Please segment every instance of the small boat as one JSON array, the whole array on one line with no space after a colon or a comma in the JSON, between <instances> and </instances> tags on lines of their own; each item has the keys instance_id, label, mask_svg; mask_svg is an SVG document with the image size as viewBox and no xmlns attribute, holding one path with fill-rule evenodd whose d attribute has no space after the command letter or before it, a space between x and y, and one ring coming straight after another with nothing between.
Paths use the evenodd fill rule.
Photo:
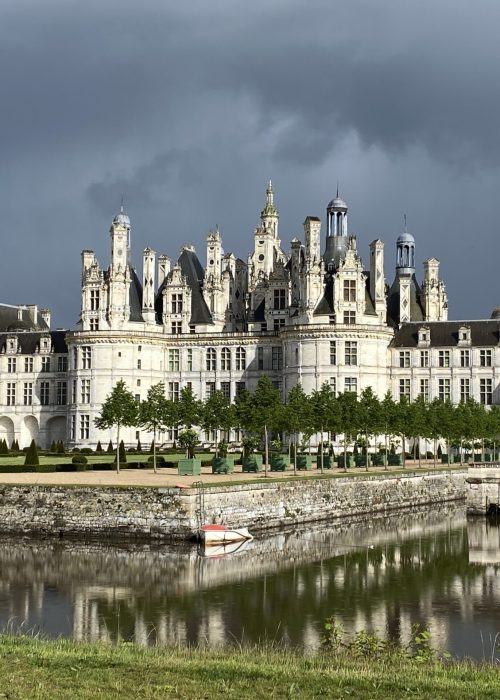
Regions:
<instances>
[{"instance_id":1,"label":"small boat","mask_svg":"<svg viewBox=\"0 0 500 700\"><path fill-rule=\"evenodd\" d=\"M219 545L224 543L237 542L245 540L252 540L253 536L249 532L247 528L231 528L224 525L217 524L203 525L199 531L199 537L205 545Z\"/></svg>"}]
</instances>

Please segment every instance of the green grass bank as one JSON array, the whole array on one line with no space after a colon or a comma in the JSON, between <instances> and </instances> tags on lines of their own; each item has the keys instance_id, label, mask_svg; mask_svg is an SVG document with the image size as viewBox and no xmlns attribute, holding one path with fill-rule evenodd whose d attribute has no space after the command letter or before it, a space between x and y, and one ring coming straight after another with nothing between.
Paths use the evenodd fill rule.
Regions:
<instances>
[{"instance_id":1,"label":"green grass bank","mask_svg":"<svg viewBox=\"0 0 500 700\"><path fill-rule=\"evenodd\" d=\"M379 659L355 659L347 655L333 656L326 653L313 656L305 656L287 651L272 649L251 649L213 650L172 648L143 648L130 644L122 644L116 647L100 644L84 644L67 641L47 641L29 637L0 636L0 698L49 700L86 699L104 698L111 700L162 698L196 699L231 698L250 700L267 698L360 698L375 700L402 698L442 700L489 700L500 697L500 676L498 667L461 662L444 662L404 659L394 654L388 654Z\"/></svg>"}]
</instances>

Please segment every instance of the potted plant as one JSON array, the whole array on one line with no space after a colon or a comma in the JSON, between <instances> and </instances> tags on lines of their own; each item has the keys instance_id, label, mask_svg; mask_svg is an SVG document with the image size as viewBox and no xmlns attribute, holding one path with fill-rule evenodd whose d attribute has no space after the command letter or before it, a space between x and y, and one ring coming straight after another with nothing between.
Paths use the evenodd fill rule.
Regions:
<instances>
[{"instance_id":1,"label":"potted plant","mask_svg":"<svg viewBox=\"0 0 500 700\"><path fill-rule=\"evenodd\" d=\"M178 466L178 475L201 475L201 460L196 458L195 457L195 448L199 441L197 433L192 429L187 429L179 433L178 442L181 447L186 450L186 457L179 459Z\"/></svg>"},{"instance_id":2,"label":"potted plant","mask_svg":"<svg viewBox=\"0 0 500 700\"><path fill-rule=\"evenodd\" d=\"M259 440L255 437L251 436L245 436L242 441L243 454L242 457L242 472L258 472L262 470L262 455L258 454L254 454L259 444Z\"/></svg>"},{"instance_id":3,"label":"potted plant","mask_svg":"<svg viewBox=\"0 0 500 700\"><path fill-rule=\"evenodd\" d=\"M223 440L218 445L218 449L217 453L212 460L212 473L233 473L234 469L234 455L228 455L228 444Z\"/></svg>"},{"instance_id":4,"label":"potted plant","mask_svg":"<svg viewBox=\"0 0 500 700\"><path fill-rule=\"evenodd\" d=\"M308 471L312 469L312 455L307 451L309 446L307 442L302 442L300 445L299 451L297 455L297 470L306 470Z\"/></svg>"}]
</instances>

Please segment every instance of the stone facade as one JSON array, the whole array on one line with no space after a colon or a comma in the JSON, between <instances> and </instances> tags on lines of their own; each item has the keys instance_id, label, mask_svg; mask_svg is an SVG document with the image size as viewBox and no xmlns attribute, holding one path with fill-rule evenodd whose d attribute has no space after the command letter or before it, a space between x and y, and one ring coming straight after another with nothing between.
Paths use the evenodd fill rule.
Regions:
<instances>
[{"instance_id":1,"label":"stone facade","mask_svg":"<svg viewBox=\"0 0 500 700\"><path fill-rule=\"evenodd\" d=\"M462 499L465 495L465 471L410 473L395 477L375 476L314 480L206 488L204 492L204 512L201 517L202 522L217 522L248 527L255 531L335 518L387 512L399 508L407 508ZM30 534L71 535L91 537L130 537L166 539L186 538L195 533L200 525L199 500L195 489L187 491L174 488L119 488L35 486L5 486L0 486L0 531Z\"/></svg>"},{"instance_id":2,"label":"stone facade","mask_svg":"<svg viewBox=\"0 0 500 700\"><path fill-rule=\"evenodd\" d=\"M279 215L271 182L253 239L253 250L244 260L224 251L220 230L208 232L204 267L192 246L185 245L176 261L147 247L143 252L141 274L132 266L131 221L122 208L110 226L110 265L102 267L92 250L82 251L81 312L76 331L50 331L50 314L35 307L0 307L0 438L18 439L22 448L34 437L43 448L60 438L70 447L90 447L116 439L113 430L96 430L94 422L105 399L120 378L140 401L152 385L163 381L168 397L175 399L188 384L202 400L218 389L232 400L243 389L253 390L263 372L268 375L285 400L290 389L299 382L308 394L327 381L335 392L357 391L370 386L380 398L389 390L395 397L450 398L454 403L473 397L485 404L500 403L498 372L500 365L500 310L487 321L448 321L448 301L436 258L425 260L422 284L415 274L415 238L405 229L396 240L397 262L393 283L387 284L384 266L384 243L377 237L369 246L368 266L364 266L355 236L349 232L347 204L337 195L327 206L325 232L318 216L305 217L302 240L294 237L287 252L279 236ZM133 428L122 431L126 445L147 444L153 436ZM171 431L160 435L160 443L171 444L175 436Z\"/></svg>"}]
</instances>

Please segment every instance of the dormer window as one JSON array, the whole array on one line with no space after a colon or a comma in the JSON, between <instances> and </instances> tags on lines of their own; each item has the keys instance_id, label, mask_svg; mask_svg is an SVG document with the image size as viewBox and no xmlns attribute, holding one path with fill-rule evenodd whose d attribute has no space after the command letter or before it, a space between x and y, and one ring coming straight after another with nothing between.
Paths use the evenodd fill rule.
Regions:
<instances>
[{"instance_id":1,"label":"dormer window","mask_svg":"<svg viewBox=\"0 0 500 700\"><path fill-rule=\"evenodd\" d=\"M418 345L426 347L430 345L430 330L427 326L419 327L418 334Z\"/></svg>"},{"instance_id":2,"label":"dormer window","mask_svg":"<svg viewBox=\"0 0 500 700\"><path fill-rule=\"evenodd\" d=\"M458 345L469 345L471 342L471 331L469 326L460 326L458 332Z\"/></svg>"}]
</instances>

